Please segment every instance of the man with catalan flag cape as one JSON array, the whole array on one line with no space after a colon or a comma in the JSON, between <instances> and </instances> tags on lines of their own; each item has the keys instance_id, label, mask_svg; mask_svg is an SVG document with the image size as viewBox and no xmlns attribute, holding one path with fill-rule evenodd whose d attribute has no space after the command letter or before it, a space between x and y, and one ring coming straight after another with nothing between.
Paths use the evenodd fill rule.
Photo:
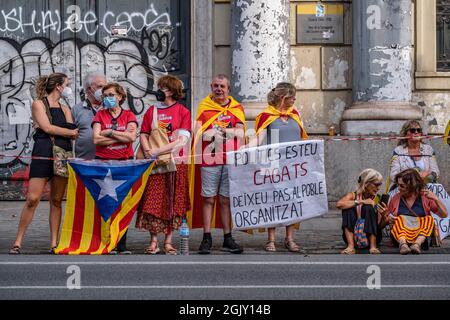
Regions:
<instances>
[{"instance_id":1,"label":"man with catalan flag cape","mask_svg":"<svg viewBox=\"0 0 450 320\"><path fill-rule=\"evenodd\" d=\"M211 228L223 228L224 238L222 250L234 253L242 253L243 249L233 239L231 233L232 228L229 192L228 169L226 165L226 152L235 151L245 144L245 134L246 124L243 106L229 95L230 89L230 81L226 75L216 75L211 84L211 94L202 100L198 108L195 120L194 139L193 138L190 178L192 210L188 215L189 221L193 228L203 227L204 233L199 249L199 254L206 254L210 253L212 245Z\"/></svg>"},{"instance_id":2,"label":"man with catalan flag cape","mask_svg":"<svg viewBox=\"0 0 450 320\"><path fill-rule=\"evenodd\" d=\"M56 254L69 254L73 255L84 254L108 254L114 249L127 230L139 203L147 182L148 177L153 165L151 160L103 161L97 160L87 161L75 159L68 162L69 177L65 216L59 244L55 251Z\"/></svg>"}]
</instances>

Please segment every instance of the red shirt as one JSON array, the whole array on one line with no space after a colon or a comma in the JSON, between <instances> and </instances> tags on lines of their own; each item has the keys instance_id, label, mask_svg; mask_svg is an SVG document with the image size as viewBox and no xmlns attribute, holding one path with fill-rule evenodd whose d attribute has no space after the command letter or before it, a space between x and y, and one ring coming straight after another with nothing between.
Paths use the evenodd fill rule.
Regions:
<instances>
[{"instance_id":1,"label":"red shirt","mask_svg":"<svg viewBox=\"0 0 450 320\"><path fill-rule=\"evenodd\" d=\"M159 128L165 129L169 138L169 142L173 142L175 138L173 134L176 130L181 129L191 132L191 117L190 112L185 106L178 102L167 107L157 109L158 115L157 114L158 124ZM151 131L151 127L153 118L153 114L154 106L150 106L144 116L140 132L146 134L150 135ZM181 158L183 155L183 149L181 149L179 155Z\"/></svg>"},{"instance_id":2,"label":"red shirt","mask_svg":"<svg viewBox=\"0 0 450 320\"><path fill-rule=\"evenodd\" d=\"M226 152L235 151L240 148L241 144L238 138L233 138L227 140L217 151L214 147L214 141L202 141L202 166L226 165ZM227 128L235 128L237 124L242 124L242 121L231 113L232 112L227 112L227 115L223 114L218 117L205 131L216 127ZM212 117L217 114L217 111L204 111L200 116L198 120L201 124L205 122ZM215 156L215 152L222 153L222 156Z\"/></svg>"},{"instance_id":3,"label":"red shirt","mask_svg":"<svg viewBox=\"0 0 450 320\"><path fill-rule=\"evenodd\" d=\"M92 127L95 123L99 123L101 126L101 130L112 129L113 127L113 122L115 122L115 131L125 132L127 128L128 124L134 122L137 126L138 124L136 117L132 111L122 109L118 117L114 119L109 111L105 109L98 111L92 122ZM126 159L130 158L134 156L134 154L131 141L130 143L117 142L113 144L108 146L104 146L96 145L96 157L113 160L120 159Z\"/></svg>"}]
</instances>

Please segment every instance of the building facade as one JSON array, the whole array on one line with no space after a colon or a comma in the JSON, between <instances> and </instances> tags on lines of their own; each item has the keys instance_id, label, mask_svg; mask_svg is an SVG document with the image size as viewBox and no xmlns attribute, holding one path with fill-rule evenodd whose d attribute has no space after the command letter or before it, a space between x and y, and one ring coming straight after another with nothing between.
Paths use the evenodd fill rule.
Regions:
<instances>
[{"instance_id":1,"label":"building facade","mask_svg":"<svg viewBox=\"0 0 450 320\"><path fill-rule=\"evenodd\" d=\"M84 75L88 72L104 72L109 79L120 83L128 90L127 106L141 119L147 108L153 103L156 79L164 74L175 74L183 80L187 93L186 103L194 115L199 101L209 93L211 77L221 72L232 78L232 94L244 104L248 121L253 121L260 110L266 106L266 93L279 81L291 81L297 88L297 104L308 132L313 135L326 135L331 125L342 135L372 135L397 133L406 119L421 119L430 134L442 134L450 116L450 0L360 0L356 1L222 0L161 0L117 1L3 0L0 16L0 118L0 160L1 199L15 199L23 197L32 145L32 128L30 108L34 95L33 85L38 76L56 71L67 72L71 78L75 96L66 103L73 105L81 100ZM327 141L327 163L329 191L332 202L344 191L339 185L348 185L360 169L373 166L386 176L388 161L395 142L366 142L344 145ZM431 141L437 152L441 170L449 172L448 149L436 141ZM374 159L369 155L374 150L383 155ZM356 155L350 160L344 158L352 152ZM448 174L442 179L448 184Z\"/></svg>"}]
</instances>

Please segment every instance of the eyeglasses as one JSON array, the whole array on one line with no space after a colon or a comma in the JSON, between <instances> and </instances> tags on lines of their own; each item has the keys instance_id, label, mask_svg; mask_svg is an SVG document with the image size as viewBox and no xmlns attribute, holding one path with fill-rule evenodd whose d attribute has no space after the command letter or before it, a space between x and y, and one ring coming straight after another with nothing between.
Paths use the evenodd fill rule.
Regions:
<instances>
[{"instance_id":1,"label":"eyeglasses","mask_svg":"<svg viewBox=\"0 0 450 320\"><path fill-rule=\"evenodd\" d=\"M112 129L113 130L117 130L117 120L116 119L112 119L111 123L112 122L111 130Z\"/></svg>"},{"instance_id":2,"label":"eyeglasses","mask_svg":"<svg viewBox=\"0 0 450 320\"><path fill-rule=\"evenodd\" d=\"M410 128L408 131L411 133L415 134L416 133L422 133L422 129L420 128Z\"/></svg>"}]
</instances>

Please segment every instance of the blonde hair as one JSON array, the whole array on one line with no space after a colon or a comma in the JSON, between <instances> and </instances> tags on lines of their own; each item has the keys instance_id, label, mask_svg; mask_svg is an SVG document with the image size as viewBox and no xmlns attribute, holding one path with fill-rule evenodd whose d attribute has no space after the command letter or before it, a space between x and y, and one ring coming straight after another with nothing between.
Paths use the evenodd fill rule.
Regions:
<instances>
[{"instance_id":1,"label":"blonde hair","mask_svg":"<svg viewBox=\"0 0 450 320\"><path fill-rule=\"evenodd\" d=\"M422 129L421 123L419 121L415 120L410 120L405 123L404 124L401 129L400 134L401 137L406 137L408 132L411 127L416 126L420 127ZM401 145L406 145L408 141L408 139L400 139L398 143L399 147Z\"/></svg>"},{"instance_id":2,"label":"blonde hair","mask_svg":"<svg viewBox=\"0 0 450 320\"><path fill-rule=\"evenodd\" d=\"M57 86L62 85L67 77L67 75L63 73L53 73L47 76L41 76L37 81L35 85L35 89L37 96L37 98L41 100L46 96L52 92Z\"/></svg>"},{"instance_id":3,"label":"blonde hair","mask_svg":"<svg viewBox=\"0 0 450 320\"><path fill-rule=\"evenodd\" d=\"M279 107L284 97L292 97L296 95L296 90L295 86L290 83L284 82L282 82L277 84L275 88L274 88L269 92L267 96L267 100L268 104L275 107Z\"/></svg>"},{"instance_id":4,"label":"blonde hair","mask_svg":"<svg viewBox=\"0 0 450 320\"><path fill-rule=\"evenodd\" d=\"M358 181L358 185L357 192L358 194L362 194L365 190L368 184L377 181L382 181L383 178L381 174L377 171L373 169L369 168L364 170L359 174Z\"/></svg>"}]
</instances>

